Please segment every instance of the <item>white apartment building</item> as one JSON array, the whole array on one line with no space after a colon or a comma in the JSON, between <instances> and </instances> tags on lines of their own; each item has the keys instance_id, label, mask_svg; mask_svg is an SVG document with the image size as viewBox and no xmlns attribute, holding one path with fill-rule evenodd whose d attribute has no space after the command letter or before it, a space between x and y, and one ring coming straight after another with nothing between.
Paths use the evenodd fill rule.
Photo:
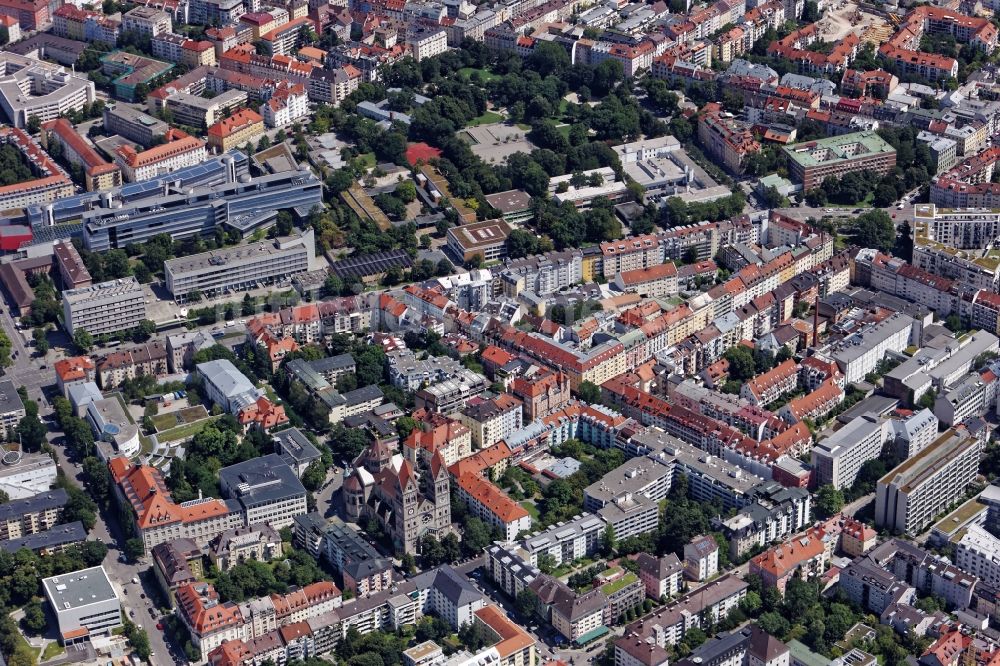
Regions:
<instances>
[{"instance_id":1,"label":"white apartment building","mask_svg":"<svg viewBox=\"0 0 1000 666\"><path fill-rule=\"evenodd\" d=\"M131 277L100 283L63 292L64 327L71 336L79 329L84 329L93 336L133 329L146 317L145 299L143 290L137 279Z\"/></svg>"},{"instance_id":2,"label":"white apartment building","mask_svg":"<svg viewBox=\"0 0 1000 666\"><path fill-rule=\"evenodd\" d=\"M931 410L925 408L906 419L891 421L896 442L902 458L912 457L928 446L936 439L938 432L938 419Z\"/></svg>"},{"instance_id":3,"label":"white apartment building","mask_svg":"<svg viewBox=\"0 0 1000 666\"><path fill-rule=\"evenodd\" d=\"M424 386L447 380L458 375L464 366L458 361L448 356L429 356L423 359L418 359L415 353L407 348L388 353L386 358L390 382L393 386L414 392Z\"/></svg>"},{"instance_id":4,"label":"white apartment building","mask_svg":"<svg viewBox=\"0 0 1000 666\"><path fill-rule=\"evenodd\" d=\"M659 504L641 495L626 494L607 504L598 511L598 516L612 528L617 539L626 539L654 531L658 528L659 516Z\"/></svg>"},{"instance_id":5,"label":"white apartment building","mask_svg":"<svg viewBox=\"0 0 1000 666\"><path fill-rule=\"evenodd\" d=\"M507 260L505 267L500 274L506 296L515 297L525 290L532 291L541 296L552 294L560 289L574 285L582 281L583 277L582 266L583 253L575 249L561 252L553 252L520 259Z\"/></svg>"},{"instance_id":6,"label":"white apartment building","mask_svg":"<svg viewBox=\"0 0 1000 666\"><path fill-rule=\"evenodd\" d=\"M871 414L866 414L851 421L831 436L820 441L812 450L811 459L819 485L830 484L839 489L850 487L854 482L861 467L864 463L879 456L885 443L892 432L892 427L888 421Z\"/></svg>"},{"instance_id":7,"label":"white apartment building","mask_svg":"<svg viewBox=\"0 0 1000 666\"><path fill-rule=\"evenodd\" d=\"M15 430L20 421L26 414L24 406L13 382L8 380L1 380L0 385L0 436L7 440L16 439Z\"/></svg>"},{"instance_id":8,"label":"white apartment building","mask_svg":"<svg viewBox=\"0 0 1000 666\"><path fill-rule=\"evenodd\" d=\"M164 33L171 33L173 26L171 16L166 12L156 8L140 5L122 15L122 32L132 32L152 38Z\"/></svg>"},{"instance_id":9,"label":"white apartment building","mask_svg":"<svg viewBox=\"0 0 1000 666\"><path fill-rule=\"evenodd\" d=\"M696 581L705 581L717 574L719 566L719 546L712 535L705 535L696 538L684 546L684 553L685 571L689 578Z\"/></svg>"},{"instance_id":10,"label":"white apartment building","mask_svg":"<svg viewBox=\"0 0 1000 666\"><path fill-rule=\"evenodd\" d=\"M978 250L956 250L949 246L931 241L921 241L918 236L918 241L914 243L912 264L929 273L951 279L972 290L983 289L994 291L1000 281L1000 266L989 260L983 261L983 252Z\"/></svg>"},{"instance_id":11,"label":"white apartment building","mask_svg":"<svg viewBox=\"0 0 1000 666\"><path fill-rule=\"evenodd\" d=\"M651 298L668 298L674 296L679 292L678 273L676 266L672 263L665 263L656 266L620 273L615 276L614 284L620 291L636 293Z\"/></svg>"},{"instance_id":12,"label":"white apartment building","mask_svg":"<svg viewBox=\"0 0 1000 666\"><path fill-rule=\"evenodd\" d=\"M1000 340L991 333L979 330L954 344L961 345L959 349L933 368L928 370L927 374L931 377L933 384L939 391L953 385L957 382L964 379L973 369L973 363L983 353L1000 351Z\"/></svg>"},{"instance_id":13,"label":"white apartment building","mask_svg":"<svg viewBox=\"0 0 1000 666\"><path fill-rule=\"evenodd\" d=\"M459 413L459 420L470 429L472 442L475 448L486 448L506 438L523 427L522 402L510 394L504 393L496 398L473 405L468 406Z\"/></svg>"},{"instance_id":14,"label":"white apartment building","mask_svg":"<svg viewBox=\"0 0 1000 666\"><path fill-rule=\"evenodd\" d=\"M557 565L568 562L593 554L600 546L601 538L606 528L606 523L599 517L589 513L585 513L567 522L560 522L551 526L545 530L523 540L516 552L524 557L525 561L536 567L540 556L544 554L551 556Z\"/></svg>"},{"instance_id":15,"label":"white apartment building","mask_svg":"<svg viewBox=\"0 0 1000 666\"><path fill-rule=\"evenodd\" d=\"M975 576L984 583L995 588L1000 586L1000 540L981 526L973 524L967 527L965 533L956 546L955 553L955 563L958 568L967 573Z\"/></svg>"},{"instance_id":16,"label":"white apartment building","mask_svg":"<svg viewBox=\"0 0 1000 666\"><path fill-rule=\"evenodd\" d=\"M614 641L615 650L614 659L616 666L668 666L670 659L668 652L655 643L630 636L626 636Z\"/></svg>"},{"instance_id":17,"label":"white apartment building","mask_svg":"<svg viewBox=\"0 0 1000 666\"><path fill-rule=\"evenodd\" d=\"M862 380L869 372L874 372L889 350L898 351L906 348L910 343L914 321L910 316L900 313L895 313L882 321L837 342L826 349L824 355L835 361L845 376L845 380L848 384Z\"/></svg>"},{"instance_id":18,"label":"white apartment building","mask_svg":"<svg viewBox=\"0 0 1000 666\"><path fill-rule=\"evenodd\" d=\"M288 126L309 113L308 94L304 85L287 81L280 81L270 99L260 107L260 112L267 126L273 128L280 128Z\"/></svg>"},{"instance_id":19,"label":"white apartment building","mask_svg":"<svg viewBox=\"0 0 1000 666\"><path fill-rule=\"evenodd\" d=\"M968 486L977 476L982 442L964 432L951 429L940 435L937 440L917 455L906 460L883 477L877 484L875 518L876 525L899 533L918 534L943 510L960 498Z\"/></svg>"},{"instance_id":20,"label":"white apartment building","mask_svg":"<svg viewBox=\"0 0 1000 666\"><path fill-rule=\"evenodd\" d=\"M448 49L447 33L444 29L436 28L417 27L410 30L407 36L407 42L414 58L417 62L443 53Z\"/></svg>"},{"instance_id":21,"label":"white apartment building","mask_svg":"<svg viewBox=\"0 0 1000 666\"><path fill-rule=\"evenodd\" d=\"M645 268L663 263L665 258L665 252L658 236L651 234L604 243L600 246L603 257L603 265L604 277L610 281L619 273Z\"/></svg>"},{"instance_id":22,"label":"white apartment building","mask_svg":"<svg viewBox=\"0 0 1000 666\"><path fill-rule=\"evenodd\" d=\"M997 380L993 378L988 380L976 373L973 373L945 393L938 395L934 404L934 414L938 420L948 426L956 425L973 416L977 416L993 410L996 400L996 386Z\"/></svg>"}]
</instances>

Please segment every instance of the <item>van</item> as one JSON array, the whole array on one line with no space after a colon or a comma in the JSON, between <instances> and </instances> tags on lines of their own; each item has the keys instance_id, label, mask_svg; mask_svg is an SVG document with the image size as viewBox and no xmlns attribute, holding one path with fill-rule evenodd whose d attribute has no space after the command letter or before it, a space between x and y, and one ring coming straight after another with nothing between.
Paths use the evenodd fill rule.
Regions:
<instances>
[{"instance_id":1,"label":"van","mask_svg":"<svg viewBox=\"0 0 1000 666\"><path fill-rule=\"evenodd\" d=\"M139 580L137 577L133 577L131 580L132 583L137 585L138 583L139 585Z\"/></svg>"}]
</instances>

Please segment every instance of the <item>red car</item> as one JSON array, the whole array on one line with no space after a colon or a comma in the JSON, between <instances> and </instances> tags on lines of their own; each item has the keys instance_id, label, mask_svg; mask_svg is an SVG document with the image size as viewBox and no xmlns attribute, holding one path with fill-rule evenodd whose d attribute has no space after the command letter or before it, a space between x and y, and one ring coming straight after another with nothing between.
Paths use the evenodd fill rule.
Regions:
<instances>
[{"instance_id":1,"label":"red car","mask_svg":"<svg viewBox=\"0 0 1000 666\"><path fill-rule=\"evenodd\" d=\"M164 628L163 624L159 622L156 625L156 629L162 631Z\"/></svg>"}]
</instances>

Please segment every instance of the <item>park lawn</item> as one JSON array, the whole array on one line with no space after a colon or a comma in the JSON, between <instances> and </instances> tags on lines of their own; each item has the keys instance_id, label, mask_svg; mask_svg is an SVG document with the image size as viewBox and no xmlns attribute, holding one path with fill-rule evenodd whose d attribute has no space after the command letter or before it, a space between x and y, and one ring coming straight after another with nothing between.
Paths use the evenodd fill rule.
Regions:
<instances>
[{"instance_id":1,"label":"park lawn","mask_svg":"<svg viewBox=\"0 0 1000 666\"><path fill-rule=\"evenodd\" d=\"M540 519L540 513L534 501L530 500L526 500L521 502L521 506L528 512L532 519L533 523L537 523Z\"/></svg>"},{"instance_id":2,"label":"park lawn","mask_svg":"<svg viewBox=\"0 0 1000 666\"><path fill-rule=\"evenodd\" d=\"M480 72L485 83L500 77L485 69L469 67L458 69L458 73L465 81L469 81L473 72Z\"/></svg>"},{"instance_id":3,"label":"park lawn","mask_svg":"<svg viewBox=\"0 0 1000 666\"><path fill-rule=\"evenodd\" d=\"M65 653L65 649L56 641L51 641L45 648L41 655L40 660L43 662Z\"/></svg>"},{"instance_id":4,"label":"park lawn","mask_svg":"<svg viewBox=\"0 0 1000 666\"><path fill-rule=\"evenodd\" d=\"M15 642L21 645L25 648L25 655L30 654L32 655L32 663L37 665L39 656L41 650L30 645L19 630L15 635ZM17 647L14 651L20 651Z\"/></svg>"},{"instance_id":5,"label":"park lawn","mask_svg":"<svg viewBox=\"0 0 1000 666\"><path fill-rule=\"evenodd\" d=\"M492 124L502 122L505 118L501 114L491 111L486 111L485 113L469 121L468 126L477 126L487 124Z\"/></svg>"},{"instance_id":6,"label":"park lawn","mask_svg":"<svg viewBox=\"0 0 1000 666\"><path fill-rule=\"evenodd\" d=\"M192 423L185 424L157 434L158 441L162 443L184 439L191 437L198 433L206 426L216 420L220 416L214 416Z\"/></svg>"}]
</instances>

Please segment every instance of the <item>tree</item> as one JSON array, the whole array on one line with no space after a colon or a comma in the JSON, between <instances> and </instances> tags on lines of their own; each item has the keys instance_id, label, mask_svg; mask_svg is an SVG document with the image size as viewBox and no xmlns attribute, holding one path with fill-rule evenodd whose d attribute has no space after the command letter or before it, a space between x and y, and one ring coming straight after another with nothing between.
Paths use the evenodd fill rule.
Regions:
<instances>
[{"instance_id":1,"label":"tree","mask_svg":"<svg viewBox=\"0 0 1000 666\"><path fill-rule=\"evenodd\" d=\"M442 277L450 275L454 272L454 265L446 258L442 258L438 263L436 268L436 272L437 276Z\"/></svg>"},{"instance_id":2,"label":"tree","mask_svg":"<svg viewBox=\"0 0 1000 666\"><path fill-rule=\"evenodd\" d=\"M22 620L22 625L28 633L39 634L44 631L47 625L44 609L40 601L34 600L23 607L24 616Z\"/></svg>"},{"instance_id":3,"label":"tree","mask_svg":"<svg viewBox=\"0 0 1000 666\"><path fill-rule=\"evenodd\" d=\"M611 524L608 524L605 529L602 535L601 549L604 554L609 557L614 553L616 545L615 531Z\"/></svg>"},{"instance_id":4,"label":"tree","mask_svg":"<svg viewBox=\"0 0 1000 666\"><path fill-rule=\"evenodd\" d=\"M126 541L124 549L124 553L130 561L134 561L143 556L145 549L142 539L136 538L131 538Z\"/></svg>"},{"instance_id":5,"label":"tree","mask_svg":"<svg viewBox=\"0 0 1000 666\"><path fill-rule=\"evenodd\" d=\"M461 557L461 546L458 538L454 533L449 533L442 539L440 543L444 553L444 562L451 564L457 562Z\"/></svg>"},{"instance_id":6,"label":"tree","mask_svg":"<svg viewBox=\"0 0 1000 666\"><path fill-rule=\"evenodd\" d=\"M895 228L889 214L882 210L870 210L858 216L856 220L853 241L862 247L879 249L884 252L890 252L895 242Z\"/></svg>"},{"instance_id":7,"label":"tree","mask_svg":"<svg viewBox=\"0 0 1000 666\"><path fill-rule=\"evenodd\" d=\"M44 425L37 416L37 405L35 414L28 414L19 421L16 431L21 444L22 449L26 452L37 452L41 450L41 446L46 440L45 436L47 431Z\"/></svg>"},{"instance_id":8,"label":"tree","mask_svg":"<svg viewBox=\"0 0 1000 666\"><path fill-rule=\"evenodd\" d=\"M778 612L770 611L763 614L758 618L757 623L763 631L776 637L784 637L788 632L790 628L790 622Z\"/></svg>"},{"instance_id":9,"label":"tree","mask_svg":"<svg viewBox=\"0 0 1000 666\"><path fill-rule=\"evenodd\" d=\"M515 607L519 614L525 618L532 618L538 610L538 597L534 591L526 587L517 596L515 602Z\"/></svg>"},{"instance_id":10,"label":"tree","mask_svg":"<svg viewBox=\"0 0 1000 666\"><path fill-rule=\"evenodd\" d=\"M543 573L550 574L555 569L556 565L555 559L550 553L544 553L538 556L538 568Z\"/></svg>"},{"instance_id":11,"label":"tree","mask_svg":"<svg viewBox=\"0 0 1000 666\"><path fill-rule=\"evenodd\" d=\"M816 494L816 509L821 518L827 518L841 511L845 502L843 493L831 484L827 484L820 487Z\"/></svg>"},{"instance_id":12,"label":"tree","mask_svg":"<svg viewBox=\"0 0 1000 666\"><path fill-rule=\"evenodd\" d=\"M134 332L133 338L135 342L143 342L149 339L156 331L156 324L151 320L143 319L138 324Z\"/></svg>"},{"instance_id":13,"label":"tree","mask_svg":"<svg viewBox=\"0 0 1000 666\"><path fill-rule=\"evenodd\" d=\"M45 330L40 327L38 327L33 330L33 339L36 352L40 356L45 356L49 350L49 346Z\"/></svg>"},{"instance_id":14,"label":"tree","mask_svg":"<svg viewBox=\"0 0 1000 666\"><path fill-rule=\"evenodd\" d=\"M405 203L409 203L415 200L417 195L415 184L411 179L398 184L394 193L396 197Z\"/></svg>"},{"instance_id":15,"label":"tree","mask_svg":"<svg viewBox=\"0 0 1000 666\"><path fill-rule=\"evenodd\" d=\"M0 368L8 368L12 363L11 355L12 347L11 341L4 331L0 331Z\"/></svg>"},{"instance_id":16,"label":"tree","mask_svg":"<svg viewBox=\"0 0 1000 666\"><path fill-rule=\"evenodd\" d=\"M38 134L40 130L41 124L40 118L36 115L30 115L27 121L26 128L29 134Z\"/></svg>"},{"instance_id":17,"label":"tree","mask_svg":"<svg viewBox=\"0 0 1000 666\"><path fill-rule=\"evenodd\" d=\"M479 555L489 546L491 539L491 535L489 527L481 520L473 517L468 519L464 524L463 535L463 545L468 555Z\"/></svg>"},{"instance_id":18,"label":"tree","mask_svg":"<svg viewBox=\"0 0 1000 666\"><path fill-rule=\"evenodd\" d=\"M321 488L326 478L327 469L321 460L313 460L307 467L301 478L302 483L308 491L315 492Z\"/></svg>"},{"instance_id":19,"label":"tree","mask_svg":"<svg viewBox=\"0 0 1000 666\"><path fill-rule=\"evenodd\" d=\"M601 390L599 386L589 381L582 381L577 390L580 400L592 404L601 404Z\"/></svg>"},{"instance_id":20,"label":"tree","mask_svg":"<svg viewBox=\"0 0 1000 666\"><path fill-rule=\"evenodd\" d=\"M728 350L723 356L729 363L729 374L730 378L740 381L746 381L754 377L756 373L756 366L753 354L750 349L743 345L738 345Z\"/></svg>"},{"instance_id":21,"label":"tree","mask_svg":"<svg viewBox=\"0 0 1000 666\"><path fill-rule=\"evenodd\" d=\"M75 345L81 353L88 353L93 346L93 339L90 333L83 328L78 328L74 331L73 340Z\"/></svg>"},{"instance_id":22,"label":"tree","mask_svg":"<svg viewBox=\"0 0 1000 666\"><path fill-rule=\"evenodd\" d=\"M746 595L740 603L740 607L747 616L755 616L762 606L762 600L760 595L756 592L751 590Z\"/></svg>"},{"instance_id":23,"label":"tree","mask_svg":"<svg viewBox=\"0 0 1000 666\"><path fill-rule=\"evenodd\" d=\"M149 641L146 631L125 617L124 622L125 635L135 655L141 660L145 661L149 659L151 652Z\"/></svg>"}]
</instances>

